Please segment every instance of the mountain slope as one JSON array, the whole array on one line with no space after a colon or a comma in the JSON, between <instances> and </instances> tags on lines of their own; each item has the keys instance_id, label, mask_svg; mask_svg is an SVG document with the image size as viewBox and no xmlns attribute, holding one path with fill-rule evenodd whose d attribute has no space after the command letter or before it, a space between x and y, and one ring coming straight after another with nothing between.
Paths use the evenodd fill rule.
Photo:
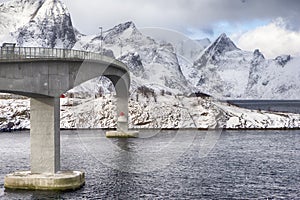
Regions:
<instances>
[{"instance_id":1,"label":"mountain slope","mask_svg":"<svg viewBox=\"0 0 300 200\"><path fill-rule=\"evenodd\" d=\"M275 59L265 59L262 53L256 50L253 53L239 49L224 33L204 51L194 63L193 68L197 70L197 74L194 76L195 80L198 76L198 81L194 83L198 90L212 95L222 99L225 98L233 99L237 98L246 99L300 99L300 85L298 82L300 75L299 65L300 63L298 58L292 58L288 55L284 56L279 56Z\"/></svg>"},{"instance_id":2,"label":"mountain slope","mask_svg":"<svg viewBox=\"0 0 300 200\"><path fill-rule=\"evenodd\" d=\"M300 99L300 86L299 82L300 74L300 58L293 58L288 55L283 55L271 60L262 60L258 67L252 64L249 75L249 80L248 87L245 94L245 97L250 96L253 98L260 99Z\"/></svg>"},{"instance_id":3,"label":"mountain slope","mask_svg":"<svg viewBox=\"0 0 300 200\"><path fill-rule=\"evenodd\" d=\"M207 47L201 55L197 62L195 63L198 69L207 65L208 64L217 64L219 60L218 58L223 55L227 52L233 51L237 51L239 50L234 43L230 40L225 33L223 33L210 45Z\"/></svg>"},{"instance_id":4,"label":"mountain slope","mask_svg":"<svg viewBox=\"0 0 300 200\"><path fill-rule=\"evenodd\" d=\"M224 34L222 34L201 53L198 60L195 61L193 65L194 71L190 76L198 90L203 92L220 98L234 96L231 94L233 91L235 97L240 97L245 91L249 74L249 63L251 59L251 52L244 52L237 48L233 42Z\"/></svg>"},{"instance_id":5,"label":"mountain slope","mask_svg":"<svg viewBox=\"0 0 300 200\"><path fill-rule=\"evenodd\" d=\"M127 23L120 24L108 30L103 33L103 52L113 52L109 54L116 56L121 61L128 65L132 78L132 83L131 87L133 91L140 86L144 85L161 90L160 89L170 90L175 93L183 93L187 91L189 87L188 82L183 74L176 54L172 45L164 43L159 43L152 39L142 34L136 27L133 22L125 22ZM93 36L81 36L80 40L75 44L74 48L97 52L101 51L100 47L101 39L101 35L97 35Z\"/></svg>"},{"instance_id":6,"label":"mountain slope","mask_svg":"<svg viewBox=\"0 0 300 200\"><path fill-rule=\"evenodd\" d=\"M19 46L38 46L54 48L54 47L65 48L72 48L76 41L75 34L70 15L65 5L59 0L14 0L0 4L0 42L11 42L15 43Z\"/></svg>"}]
</instances>

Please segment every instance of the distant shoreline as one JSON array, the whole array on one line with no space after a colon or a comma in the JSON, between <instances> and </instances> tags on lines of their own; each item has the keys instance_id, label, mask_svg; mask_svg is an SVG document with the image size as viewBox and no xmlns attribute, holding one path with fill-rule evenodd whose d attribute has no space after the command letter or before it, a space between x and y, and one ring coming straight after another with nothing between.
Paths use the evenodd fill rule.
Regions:
<instances>
[{"instance_id":1,"label":"distant shoreline","mask_svg":"<svg viewBox=\"0 0 300 200\"><path fill-rule=\"evenodd\" d=\"M156 130L169 131L188 130L209 131L220 130L240 131L243 130L247 131L248 130L250 131L255 130L288 130L300 130L300 127L295 127L293 128L218 128L214 129L208 128L152 128L130 129L131 130L139 131L146 130ZM117 130L114 128L61 128L60 131L69 131L92 130L100 130L104 131ZM5 131L1 130L0 133L13 133L26 131L30 131L30 129L16 129L9 131Z\"/></svg>"}]
</instances>

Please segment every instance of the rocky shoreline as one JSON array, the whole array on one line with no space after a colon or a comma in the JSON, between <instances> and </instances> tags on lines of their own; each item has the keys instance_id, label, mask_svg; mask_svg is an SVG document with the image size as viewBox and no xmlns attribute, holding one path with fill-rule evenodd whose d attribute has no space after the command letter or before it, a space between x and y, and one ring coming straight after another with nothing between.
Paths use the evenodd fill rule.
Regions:
<instances>
[{"instance_id":1,"label":"rocky shoreline","mask_svg":"<svg viewBox=\"0 0 300 200\"><path fill-rule=\"evenodd\" d=\"M159 95L155 97L139 95L138 101L133 94L129 102L129 128L134 129L164 129L168 130L185 129L196 129L200 130L217 129L228 129L233 130L246 129L257 130L274 129L278 130L289 129L300 129L300 114L243 109L239 107L222 102L217 101L212 98L198 97L191 97L168 95L164 95ZM100 97L87 99L71 98L65 98L61 99L61 129L113 129L116 127L115 106L115 97L111 94ZM29 99L0 99L0 131L24 130L30 129L30 104Z\"/></svg>"}]
</instances>

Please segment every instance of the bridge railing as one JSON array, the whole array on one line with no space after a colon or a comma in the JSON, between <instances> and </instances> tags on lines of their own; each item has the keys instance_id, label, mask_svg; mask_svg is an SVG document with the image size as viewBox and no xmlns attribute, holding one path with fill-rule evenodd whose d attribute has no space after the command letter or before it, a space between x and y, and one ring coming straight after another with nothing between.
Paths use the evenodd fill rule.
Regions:
<instances>
[{"instance_id":1,"label":"bridge railing","mask_svg":"<svg viewBox=\"0 0 300 200\"><path fill-rule=\"evenodd\" d=\"M97 53L90 52L77 50L65 49L53 48L31 47L1 47L0 54L0 60L11 60L32 59L68 59L93 60L97 60L104 61L110 63L115 63L121 66L124 66L127 70L127 68L122 62L118 61L113 58Z\"/></svg>"}]
</instances>

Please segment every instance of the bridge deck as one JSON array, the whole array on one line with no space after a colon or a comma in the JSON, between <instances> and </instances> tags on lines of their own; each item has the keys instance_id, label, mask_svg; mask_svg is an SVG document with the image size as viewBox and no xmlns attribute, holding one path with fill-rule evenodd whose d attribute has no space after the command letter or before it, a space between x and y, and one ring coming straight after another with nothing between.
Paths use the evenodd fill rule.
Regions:
<instances>
[{"instance_id":1,"label":"bridge deck","mask_svg":"<svg viewBox=\"0 0 300 200\"><path fill-rule=\"evenodd\" d=\"M78 50L66 49L54 48L32 47L1 47L0 52L0 62L8 62L21 61L41 59L54 60L60 59L81 61L88 60L92 60L115 64L117 66L121 66L128 71L128 67L121 62L111 57L109 57L99 53L90 52Z\"/></svg>"}]
</instances>

